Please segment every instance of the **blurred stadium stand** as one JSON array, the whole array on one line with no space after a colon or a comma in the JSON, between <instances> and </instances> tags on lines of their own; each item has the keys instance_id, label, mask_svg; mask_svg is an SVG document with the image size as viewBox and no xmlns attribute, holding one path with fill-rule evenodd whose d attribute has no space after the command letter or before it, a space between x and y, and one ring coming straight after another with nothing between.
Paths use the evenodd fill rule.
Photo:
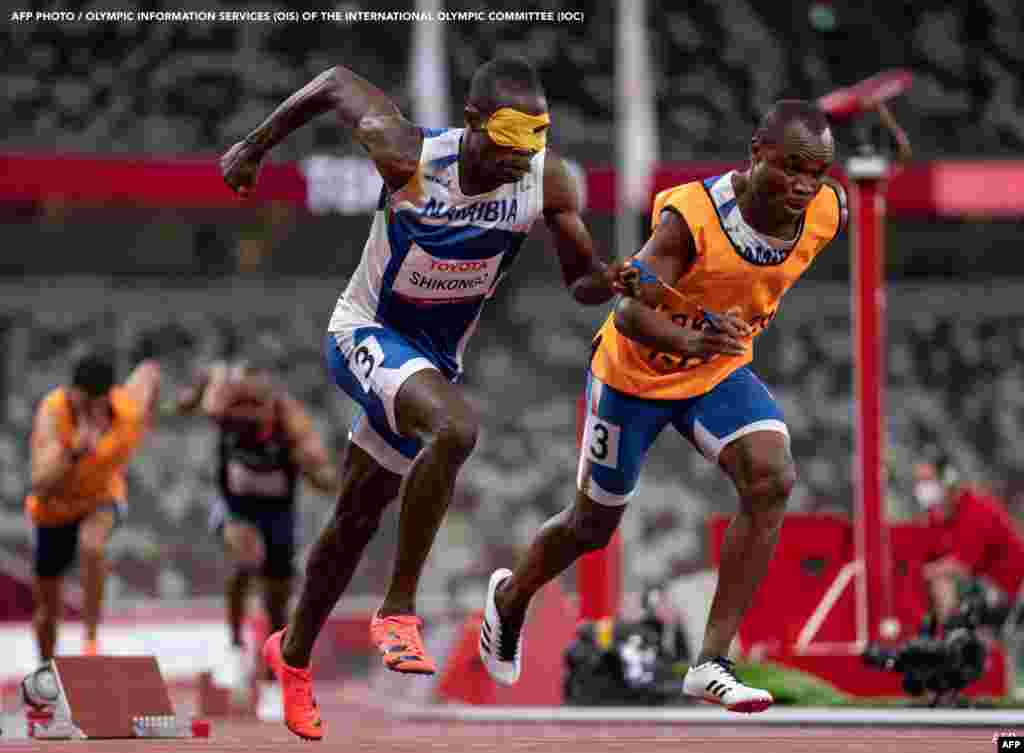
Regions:
<instances>
[{"instance_id":1,"label":"blurred stadium stand","mask_svg":"<svg viewBox=\"0 0 1024 753\"><path fill-rule=\"evenodd\" d=\"M786 7L740 0L695 0L684 7L652 1L650 28L663 156L669 160L745 153L749 129L773 100L786 96L813 97L895 65L913 67L917 83L896 114L913 137L918 157L1017 156L1024 147L1024 55L1022 17L1014 0L991 0L953 4L935 1L791 3ZM11 24L0 29L0 45L6 64L0 75L0 116L7 125L0 137L0 148L162 154L217 150L243 135L285 97L331 64L345 63L393 95L405 111L411 26L399 23L347 25L343 23L271 24ZM479 63L497 54L522 54L535 62L550 93L555 144L584 162L608 157L613 148L614 5L592 1L550 0L536 7L585 11L583 24L447 23L452 113L460 113L468 82ZM348 148L348 141L327 119L293 136L276 154L294 160L314 149ZM175 2L147 2L149 9L216 10L236 8L223 0ZM304 10L321 5L275 1L259 5L266 10ZM809 9L816 4L832 7L832 22L809 22ZM76 11L103 4L71 1L61 5ZM477 3L446 2L450 10L477 9ZM388 3L391 10L412 10L412 0ZM357 9L358 4L341 2L333 7Z\"/></svg>"},{"instance_id":2,"label":"blurred stadium stand","mask_svg":"<svg viewBox=\"0 0 1024 753\"><path fill-rule=\"evenodd\" d=\"M319 279L293 278L273 283L238 281L169 285L154 280L119 284L87 279L38 279L29 284L0 285L0 340L6 356L0 396L0 550L28 556L22 505L27 436L35 400L65 378L67 364L83 341L115 345L124 366L144 356L157 356L165 366L167 390L181 386L197 366L221 355L243 355L255 347L277 353L291 389L311 406L320 429L335 448L342 448L352 406L330 386L319 357L320 336L339 286ZM492 303L469 359L467 386L484 419L482 439L463 475L459 495L424 585L433 593L446 593L500 561L507 561L541 521L571 498L574 480L573 417L590 338L602 312L582 309L543 277L553 270L527 262L526 258L505 293ZM1015 511L1024 504L1024 461L1016 450L1024 439L1024 314L1005 316L1024 295L1022 283L967 287L898 285L890 291L890 512L899 517L912 513L909 495L913 448L940 441L952 447L974 476L1003 482ZM808 280L792 292L777 323L759 340L755 367L777 393L791 430L801 478L792 509L849 512L853 444L849 302L845 286ZM213 487L214 432L199 419L163 419L130 471L130 515L113 542L116 578L112 598L212 596L219 592L217 543L204 533ZM634 513L625 519L632 574L648 580L690 567L702 557L701 522L708 512L732 510L734 494L722 475L676 435L660 439L645 471ZM357 580L357 592L378 593L388 572L392 530L385 526ZM306 541L329 510L329 501L306 492L302 511ZM957 300L957 314L935 306L935 300Z\"/></svg>"}]
</instances>

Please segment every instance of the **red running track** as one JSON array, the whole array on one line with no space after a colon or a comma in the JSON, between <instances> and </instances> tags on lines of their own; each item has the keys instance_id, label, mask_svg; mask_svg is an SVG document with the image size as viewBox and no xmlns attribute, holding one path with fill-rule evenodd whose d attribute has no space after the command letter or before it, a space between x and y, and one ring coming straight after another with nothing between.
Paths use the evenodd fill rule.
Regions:
<instances>
[{"instance_id":1,"label":"red running track","mask_svg":"<svg viewBox=\"0 0 1024 753\"><path fill-rule=\"evenodd\" d=\"M992 736L996 730L955 728L787 727L749 724L733 725L724 710L722 726L672 724L610 723L598 726L570 723L415 721L399 719L365 702L365 691L329 693L321 699L327 730L325 741L310 744L293 736L283 725L244 720L211 719L210 738L186 740L4 741L0 737L0 753L18 753L61 750L71 753L189 753L250 753L256 751L315 750L321 753L427 753L510 753L529 750L557 753L853 753L990 753L995 749Z\"/></svg>"}]
</instances>

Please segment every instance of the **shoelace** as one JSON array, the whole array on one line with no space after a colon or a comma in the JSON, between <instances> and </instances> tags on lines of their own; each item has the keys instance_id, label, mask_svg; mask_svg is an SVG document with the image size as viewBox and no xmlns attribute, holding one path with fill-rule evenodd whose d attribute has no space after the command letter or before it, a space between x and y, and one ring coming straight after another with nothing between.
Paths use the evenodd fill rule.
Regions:
<instances>
[{"instance_id":1,"label":"shoelace","mask_svg":"<svg viewBox=\"0 0 1024 753\"><path fill-rule=\"evenodd\" d=\"M388 653L410 653L421 657L425 656L425 649L417 626L411 625L397 624L392 627L393 632L397 635L400 642L392 649Z\"/></svg>"},{"instance_id":2,"label":"shoelace","mask_svg":"<svg viewBox=\"0 0 1024 753\"><path fill-rule=\"evenodd\" d=\"M426 652L421 640L417 634L413 634L407 641L407 646L405 650L419 657L424 657Z\"/></svg>"},{"instance_id":3,"label":"shoelace","mask_svg":"<svg viewBox=\"0 0 1024 753\"><path fill-rule=\"evenodd\" d=\"M724 657L717 657L711 660L711 663L717 666L720 673L725 675L728 679L737 684L742 684L738 679L735 674L734 668L735 666L734 662Z\"/></svg>"}]
</instances>

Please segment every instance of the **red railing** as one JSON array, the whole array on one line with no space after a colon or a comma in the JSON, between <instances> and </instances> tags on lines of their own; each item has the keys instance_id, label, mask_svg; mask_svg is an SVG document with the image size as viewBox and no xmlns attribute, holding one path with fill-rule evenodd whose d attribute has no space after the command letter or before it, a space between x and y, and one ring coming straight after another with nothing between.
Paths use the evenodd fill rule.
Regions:
<instances>
[{"instance_id":1,"label":"red railing","mask_svg":"<svg viewBox=\"0 0 1024 753\"><path fill-rule=\"evenodd\" d=\"M166 157L105 157L75 154L28 154L0 153L0 200L25 202L60 201L93 205L120 204L146 207L219 208L238 206L239 200L222 184L215 156ZM961 216L1011 217L1024 215L1024 161L941 161L913 164L891 178L887 191L888 209L890 216ZM296 163L270 163L263 169L253 201L279 201L306 206L307 180ZM742 166L743 160L731 161L702 161L663 164L655 173L651 192ZM607 166L592 166L585 169L588 209L598 213L611 213L616 207L615 169ZM836 169L836 175L845 181L842 170Z\"/></svg>"}]
</instances>

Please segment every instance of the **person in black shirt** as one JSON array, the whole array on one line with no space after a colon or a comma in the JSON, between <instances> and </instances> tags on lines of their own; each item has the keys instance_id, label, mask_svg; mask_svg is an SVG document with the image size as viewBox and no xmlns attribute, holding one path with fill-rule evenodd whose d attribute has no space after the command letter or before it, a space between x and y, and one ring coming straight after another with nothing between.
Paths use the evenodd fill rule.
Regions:
<instances>
[{"instance_id":1,"label":"person in black shirt","mask_svg":"<svg viewBox=\"0 0 1024 753\"><path fill-rule=\"evenodd\" d=\"M303 474L315 489L329 495L337 491L338 473L305 407L278 384L269 368L244 362L235 364L216 363L200 371L193 383L180 393L174 407L178 413L205 415L219 428L217 471L219 494L211 513L211 525L223 543L232 568L225 589L231 648L229 660L220 677L243 695L248 689L247 660L242 632L247 596L254 575L262 579L264 603L271 632L285 627L294 571L297 484ZM261 688L260 717L279 719L279 690L275 687Z\"/></svg>"}]
</instances>

